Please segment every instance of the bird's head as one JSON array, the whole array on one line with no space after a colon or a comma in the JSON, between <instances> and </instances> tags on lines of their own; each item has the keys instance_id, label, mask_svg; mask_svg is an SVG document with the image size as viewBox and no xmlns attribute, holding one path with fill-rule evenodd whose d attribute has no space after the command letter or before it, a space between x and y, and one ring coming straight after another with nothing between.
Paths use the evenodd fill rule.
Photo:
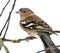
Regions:
<instances>
[{"instance_id":1,"label":"bird's head","mask_svg":"<svg viewBox=\"0 0 60 53\"><path fill-rule=\"evenodd\" d=\"M34 14L33 11L28 8L20 8L22 9L18 9L20 10L15 13L20 14L21 18L26 18L33 14Z\"/></svg>"}]
</instances>

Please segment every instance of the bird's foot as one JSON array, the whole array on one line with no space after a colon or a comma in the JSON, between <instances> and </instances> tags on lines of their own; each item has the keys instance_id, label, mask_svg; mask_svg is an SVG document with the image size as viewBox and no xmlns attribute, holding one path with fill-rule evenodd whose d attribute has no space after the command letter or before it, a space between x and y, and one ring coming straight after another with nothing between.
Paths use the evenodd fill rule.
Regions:
<instances>
[{"instance_id":1,"label":"bird's foot","mask_svg":"<svg viewBox=\"0 0 60 53\"><path fill-rule=\"evenodd\" d=\"M28 36L30 37L26 37L26 41L29 42L29 40L32 40L37 38L33 36Z\"/></svg>"}]
</instances>

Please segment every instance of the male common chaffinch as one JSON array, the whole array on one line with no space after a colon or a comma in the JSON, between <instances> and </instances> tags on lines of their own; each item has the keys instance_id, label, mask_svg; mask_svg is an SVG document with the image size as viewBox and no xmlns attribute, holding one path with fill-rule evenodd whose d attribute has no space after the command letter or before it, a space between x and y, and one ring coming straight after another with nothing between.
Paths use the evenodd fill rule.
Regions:
<instances>
[{"instance_id":1,"label":"male common chaffinch","mask_svg":"<svg viewBox=\"0 0 60 53\"><path fill-rule=\"evenodd\" d=\"M18 9L20 10L15 13L21 14L20 15L21 19L20 17L20 24L21 28L25 31L30 35L32 35L28 38L37 37L35 36L40 36L40 37L42 40L45 46L45 48L47 48L51 46L53 46L51 47L55 46L51 39L49 35L53 34L60 33L60 31L53 31L51 27L44 21L39 17L36 15L35 15L33 11L28 8L20 8L22 9ZM53 49L55 50L51 50L51 49L45 52L47 53L51 53L55 52L56 53L60 53L60 51L58 48ZM58 50L59 52L57 52ZM57 51L56 52L56 50L57 50Z\"/></svg>"}]
</instances>

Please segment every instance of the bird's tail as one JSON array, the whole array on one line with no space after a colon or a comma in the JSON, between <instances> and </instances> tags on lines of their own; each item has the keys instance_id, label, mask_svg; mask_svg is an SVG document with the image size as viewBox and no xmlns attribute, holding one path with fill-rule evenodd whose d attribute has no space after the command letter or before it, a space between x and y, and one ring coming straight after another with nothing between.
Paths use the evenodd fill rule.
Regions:
<instances>
[{"instance_id":1,"label":"bird's tail","mask_svg":"<svg viewBox=\"0 0 60 53\"><path fill-rule=\"evenodd\" d=\"M52 31L52 33L58 35L57 33L60 33L60 31L59 31L55 30L57 31Z\"/></svg>"},{"instance_id":2,"label":"bird's tail","mask_svg":"<svg viewBox=\"0 0 60 53\"><path fill-rule=\"evenodd\" d=\"M39 33L39 35L45 47L45 49L51 47L49 50L46 50L46 53L60 53L60 51L55 45L51 39L49 35L51 34L48 33ZM53 49L52 50L52 48L53 48Z\"/></svg>"}]
</instances>

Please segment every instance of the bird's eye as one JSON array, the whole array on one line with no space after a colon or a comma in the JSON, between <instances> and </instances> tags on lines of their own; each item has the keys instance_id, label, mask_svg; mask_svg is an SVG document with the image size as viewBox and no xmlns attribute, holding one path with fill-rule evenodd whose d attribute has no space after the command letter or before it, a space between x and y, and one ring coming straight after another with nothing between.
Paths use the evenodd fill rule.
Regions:
<instances>
[{"instance_id":1,"label":"bird's eye","mask_svg":"<svg viewBox=\"0 0 60 53\"><path fill-rule=\"evenodd\" d=\"M26 11L23 11L24 14Z\"/></svg>"}]
</instances>

